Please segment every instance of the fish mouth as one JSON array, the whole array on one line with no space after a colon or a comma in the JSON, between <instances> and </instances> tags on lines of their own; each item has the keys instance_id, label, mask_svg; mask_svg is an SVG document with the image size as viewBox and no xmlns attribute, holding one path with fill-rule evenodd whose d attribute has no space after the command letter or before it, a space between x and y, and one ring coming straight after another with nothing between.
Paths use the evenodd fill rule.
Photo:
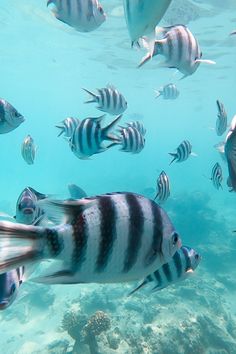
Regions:
<instances>
[{"instance_id":1,"label":"fish mouth","mask_svg":"<svg viewBox=\"0 0 236 354\"><path fill-rule=\"evenodd\" d=\"M0 304L0 311L5 309L9 306L9 302L7 301L1 301Z\"/></svg>"},{"instance_id":2,"label":"fish mouth","mask_svg":"<svg viewBox=\"0 0 236 354\"><path fill-rule=\"evenodd\" d=\"M28 215L29 215L33 214L33 210L29 208L25 208L23 212L23 214Z\"/></svg>"}]
</instances>

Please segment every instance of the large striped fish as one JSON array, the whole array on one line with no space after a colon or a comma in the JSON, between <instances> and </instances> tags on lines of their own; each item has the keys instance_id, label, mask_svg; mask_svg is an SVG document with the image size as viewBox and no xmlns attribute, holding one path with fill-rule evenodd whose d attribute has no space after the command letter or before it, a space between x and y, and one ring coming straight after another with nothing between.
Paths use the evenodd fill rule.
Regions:
<instances>
[{"instance_id":1,"label":"large striped fish","mask_svg":"<svg viewBox=\"0 0 236 354\"><path fill-rule=\"evenodd\" d=\"M21 147L21 153L23 158L27 164L31 165L34 163L35 157L36 152L37 148L32 137L29 135L27 135L24 140Z\"/></svg>"},{"instance_id":2,"label":"large striped fish","mask_svg":"<svg viewBox=\"0 0 236 354\"><path fill-rule=\"evenodd\" d=\"M157 199L159 203L165 202L168 198L170 195L170 185L169 178L165 172L163 171L162 171L159 176L157 180L157 191L156 195L154 199L155 200Z\"/></svg>"},{"instance_id":3,"label":"large striped fish","mask_svg":"<svg viewBox=\"0 0 236 354\"><path fill-rule=\"evenodd\" d=\"M167 9L171 2L171 0L123 0L126 21L131 40L132 46L138 42L139 38L144 35L151 34L155 32L155 28L158 24L164 15Z\"/></svg>"},{"instance_id":4,"label":"large striped fish","mask_svg":"<svg viewBox=\"0 0 236 354\"><path fill-rule=\"evenodd\" d=\"M211 178L213 184L215 188L219 190L220 188L222 189L223 174L222 169L219 163L215 163L215 164L212 169Z\"/></svg>"},{"instance_id":5,"label":"large striped fish","mask_svg":"<svg viewBox=\"0 0 236 354\"><path fill-rule=\"evenodd\" d=\"M216 132L218 136L221 136L226 131L227 127L227 114L224 105L218 100L216 101L217 105L218 111L216 123Z\"/></svg>"},{"instance_id":6,"label":"large striped fish","mask_svg":"<svg viewBox=\"0 0 236 354\"><path fill-rule=\"evenodd\" d=\"M147 276L141 284L130 293L130 295L142 288L146 285L150 283L153 285L152 291L156 291L161 290L179 281L184 280L190 276L197 267L201 261L201 257L195 250L191 248L186 246L182 246L175 254L171 260L153 273Z\"/></svg>"},{"instance_id":7,"label":"large striped fish","mask_svg":"<svg viewBox=\"0 0 236 354\"><path fill-rule=\"evenodd\" d=\"M171 99L172 100L176 99L179 95L179 91L176 86L176 85L171 83L169 84L168 84L159 88L156 92L156 98L160 97L161 95L163 98L163 99L167 100Z\"/></svg>"},{"instance_id":8,"label":"large striped fish","mask_svg":"<svg viewBox=\"0 0 236 354\"><path fill-rule=\"evenodd\" d=\"M55 126L60 130L58 137L64 134L65 137L70 138L73 134L80 121L79 119L71 117L65 118L62 122Z\"/></svg>"},{"instance_id":9,"label":"large striped fish","mask_svg":"<svg viewBox=\"0 0 236 354\"><path fill-rule=\"evenodd\" d=\"M178 162L182 162L188 159L188 158L192 152L192 147L191 143L187 140L185 140L177 147L176 152L172 153L169 153L169 155L173 156L173 158L170 163L171 165L174 161Z\"/></svg>"},{"instance_id":10,"label":"large striped fish","mask_svg":"<svg viewBox=\"0 0 236 354\"><path fill-rule=\"evenodd\" d=\"M47 6L54 4L52 11L56 18L61 21L72 27L78 31L83 32L88 32L92 31L96 29L106 20L106 16L104 12L102 7L98 1L99 0L47 0Z\"/></svg>"},{"instance_id":11,"label":"large striped fish","mask_svg":"<svg viewBox=\"0 0 236 354\"><path fill-rule=\"evenodd\" d=\"M235 115L232 120L230 129L226 137L225 146L225 154L228 166L228 170L229 176L227 181L227 185L230 187L230 191L236 191L236 115Z\"/></svg>"},{"instance_id":12,"label":"large striped fish","mask_svg":"<svg viewBox=\"0 0 236 354\"><path fill-rule=\"evenodd\" d=\"M12 131L18 127L19 125L23 123L25 119L24 118L10 103L3 99L0 99L0 134L4 134Z\"/></svg>"},{"instance_id":13,"label":"large striped fish","mask_svg":"<svg viewBox=\"0 0 236 354\"><path fill-rule=\"evenodd\" d=\"M105 140L109 140L113 142L119 142L119 138L110 133L110 132L117 122L122 118L121 114L115 119L110 124L103 128L101 127L101 123L104 117L105 116L101 116L96 118L87 118L81 121L77 126L72 136L69 140L69 144L73 153L80 159L86 159L93 155L93 154L97 154L102 152L111 147L113 144L107 145L109 146L104 146L103 141Z\"/></svg>"},{"instance_id":14,"label":"large striped fish","mask_svg":"<svg viewBox=\"0 0 236 354\"><path fill-rule=\"evenodd\" d=\"M120 132L120 140L121 148L120 150L124 152L129 152L135 154L140 153L143 149L145 145L145 140L144 136L140 132L140 131L133 126L130 126L126 127L120 127L119 134ZM116 144L118 143L113 143Z\"/></svg>"},{"instance_id":15,"label":"large striped fish","mask_svg":"<svg viewBox=\"0 0 236 354\"><path fill-rule=\"evenodd\" d=\"M143 45L149 50L148 54L144 57L139 65L139 67L148 61L154 56L159 55L163 55L165 58L165 62L161 63L162 66L179 69L177 70L184 74L183 78L188 76L192 74L196 71L200 64L201 63L214 64L216 63L210 60L201 59L202 55L198 42L196 39L187 27L183 25L175 25L177 26L164 27L157 30L165 36L163 38L155 40L154 48L149 48L149 43L144 37L143 41Z\"/></svg>"},{"instance_id":16,"label":"large striped fish","mask_svg":"<svg viewBox=\"0 0 236 354\"><path fill-rule=\"evenodd\" d=\"M111 85L107 85L107 87L99 89L97 89L97 94L90 91L86 89L82 89L85 91L92 97L91 99L85 102L86 103L90 103L97 102L98 104L97 109L104 112L108 113L112 115L118 115L123 113L127 108L127 102L124 97L115 87Z\"/></svg>"},{"instance_id":17,"label":"large striped fish","mask_svg":"<svg viewBox=\"0 0 236 354\"><path fill-rule=\"evenodd\" d=\"M181 240L165 211L153 201L140 195L121 192L123 193L113 193L72 201L41 201L40 204L51 221L58 226L50 227L42 227L17 224L5 221L0 222L0 242L3 241L0 256L0 274L17 267L31 263L35 264L41 260L52 259L61 260L59 268L37 279L38 282L53 284L88 283L109 283L124 282L142 279L153 272L165 263L169 262L171 258L181 246Z\"/></svg>"}]
</instances>

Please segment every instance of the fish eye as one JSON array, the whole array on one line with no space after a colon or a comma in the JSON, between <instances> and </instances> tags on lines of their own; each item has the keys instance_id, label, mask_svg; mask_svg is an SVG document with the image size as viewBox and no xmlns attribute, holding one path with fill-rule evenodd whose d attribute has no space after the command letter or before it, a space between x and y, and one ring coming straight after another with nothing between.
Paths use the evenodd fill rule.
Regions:
<instances>
[{"instance_id":1,"label":"fish eye","mask_svg":"<svg viewBox=\"0 0 236 354\"><path fill-rule=\"evenodd\" d=\"M199 254L195 254L195 260L198 260L199 258Z\"/></svg>"},{"instance_id":2,"label":"fish eye","mask_svg":"<svg viewBox=\"0 0 236 354\"><path fill-rule=\"evenodd\" d=\"M98 8L98 10L102 15L104 13L103 9L100 5Z\"/></svg>"},{"instance_id":3,"label":"fish eye","mask_svg":"<svg viewBox=\"0 0 236 354\"><path fill-rule=\"evenodd\" d=\"M176 244L177 244L179 240L179 236L177 232L173 232L172 235L172 243L174 247Z\"/></svg>"},{"instance_id":4,"label":"fish eye","mask_svg":"<svg viewBox=\"0 0 236 354\"><path fill-rule=\"evenodd\" d=\"M11 288L10 295L13 295L16 289L16 285L14 283Z\"/></svg>"}]
</instances>

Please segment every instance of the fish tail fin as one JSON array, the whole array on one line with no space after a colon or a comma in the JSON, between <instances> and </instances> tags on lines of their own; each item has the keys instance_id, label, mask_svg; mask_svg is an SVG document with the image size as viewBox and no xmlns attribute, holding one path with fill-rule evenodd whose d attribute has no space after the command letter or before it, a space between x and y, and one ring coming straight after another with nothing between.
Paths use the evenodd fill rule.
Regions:
<instances>
[{"instance_id":1,"label":"fish tail fin","mask_svg":"<svg viewBox=\"0 0 236 354\"><path fill-rule=\"evenodd\" d=\"M169 153L169 155L173 157L173 158L170 163L169 165L170 165L176 160L177 156L177 154L175 153Z\"/></svg>"},{"instance_id":2,"label":"fish tail fin","mask_svg":"<svg viewBox=\"0 0 236 354\"><path fill-rule=\"evenodd\" d=\"M114 128L117 123L122 117L122 115L120 115L116 117L112 122L102 129L102 138L105 140L110 140L114 142L119 142L120 140L120 138L119 138L113 134L108 133Z\"/></svg>"},{"instance_id":3,"label":"fish tail fin","mask_svg":"<svg viewBox=\"0 0 236 354\"><path fill-rule=\"evenodd\" d=\"M145 64L148 61L155 55L160 54L160 47L162 43L161 40L155 40L152 38L142 37L142 46L148 50L148 52L146 56L144 56L138 66L138 68L139 68Z\"/></svg>"},{"instance_id":4,"label":"fish tail fin","mask_svg":"<svg viewBox=\"0 0 236 354\"><path fill-rule=\"evenodd\" d=\"M46 239L45 235L44 228L28 225L14 223L6 221L0 221L0 273L4 273L24 265L32 263L35 263L44 258L45 254Z\"/></svg>"},{"instance_id":5,"label":"fish tail fin","mask_svg":"<svg viewBox=\"0 0 236 354\"><path fill-rule=\"evenodd\" d=\"M82 89L89 94L91 96L92 96L90 100L83 102L86 103L93 103L98 101L98 96L94 93L84 88Z\"/></svg>"},{"instance_id":6,"label":"fish tail fin","mask_svg":"<svg viewBox=\"0 0 236 354\"><path fill-rule=\"evenodd\" d=\"M62 125L59 125L59 124L55 126L56 128L60 129L60 131L58 135L58 137L62 135L64 133L65 129L66 128Z\"/></svg>"},{"instance_id":7,"label":"fish tail fin","mask_svg":"<svg viewBox=\"0 0 236 354\"><path fill-rule=\"evenodd\" d=\"M161 96L162 95L162 91L160 90L155 90L156 95L155 98L157 98Z\"/></svg>"}]
</instances>

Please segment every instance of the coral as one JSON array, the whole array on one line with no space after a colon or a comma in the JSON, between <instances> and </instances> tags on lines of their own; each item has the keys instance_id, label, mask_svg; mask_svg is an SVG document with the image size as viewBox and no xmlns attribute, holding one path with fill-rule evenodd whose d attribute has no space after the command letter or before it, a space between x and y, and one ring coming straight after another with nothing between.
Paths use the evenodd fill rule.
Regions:
<instances>
[{"instance_id":1,"label":"coral","mask_svg":"<svg viewBox=\"0 0 236 354\"><path fill-rule=\"evenodd\" d=\"M65 313L62 322L62 328L66 331L67 331L70 336L75 340L77 340L82 330L86 324L88 319L86 315L82 313L81 313L80 309L72 308Z\"/></svg>"}]
</instances>

